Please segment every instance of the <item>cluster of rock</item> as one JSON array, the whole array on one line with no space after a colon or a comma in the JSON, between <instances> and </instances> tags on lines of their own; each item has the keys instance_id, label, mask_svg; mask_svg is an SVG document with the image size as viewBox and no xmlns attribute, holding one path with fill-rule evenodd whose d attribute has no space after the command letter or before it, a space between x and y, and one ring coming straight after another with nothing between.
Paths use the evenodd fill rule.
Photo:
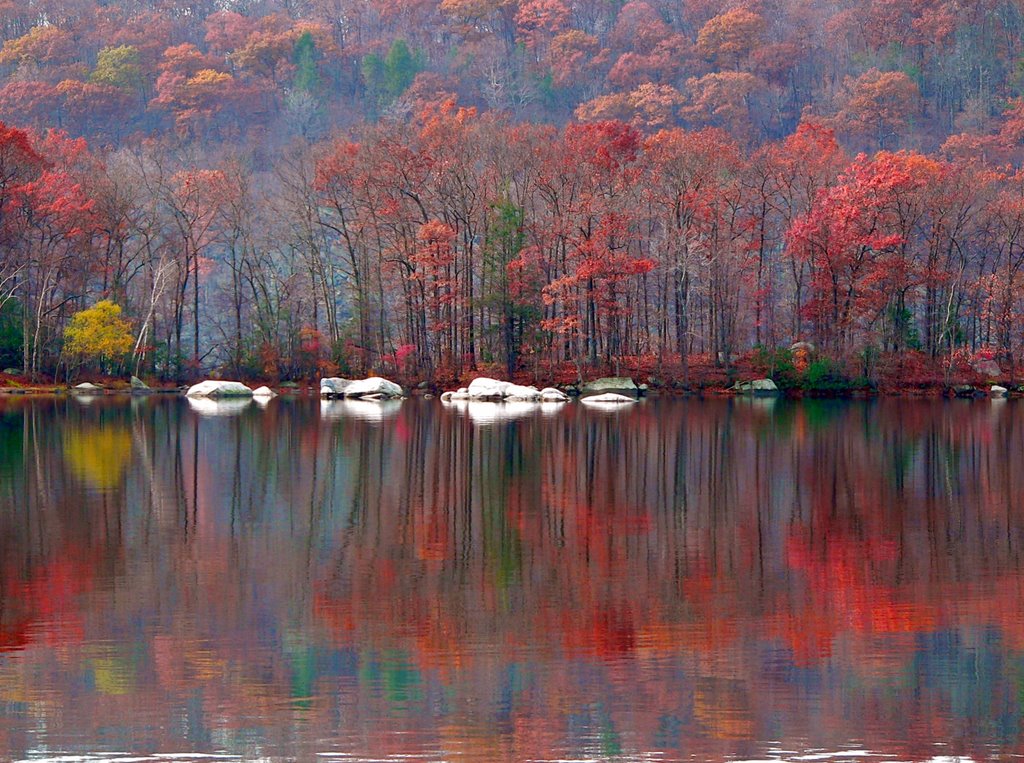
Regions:
<instances>
[{"instance_id":1,"label":"cluster of rock","mask_svg":"<svg viewBox=\"0 0 1024 763\"><path fill-rule=\"evenodd\" d=\"M473 380L468 387L462 387L455 391L444 392L441 396L442 402L463 401L519 402L566 402L570 399L566 394L552 387L538 389L533 386L525 386L484 377L480 377Z\"/></svg>"},{"instance_id":2,"label":"cluster of rock","mask_svg":"<svg viewBox=\"0 0 1024 763\"><path fill-rule=\"evenodd\" d=\"M1000 399L1009 397L1010 391L1007 387L996 384L991 385L987 388L965 384L954 386L947 391L947 395L951 392L954 397L968 399L982 399L988 397L996 399Z\"/></svg>"},{"instance_id":3,"label":"cluster of rock","mask_svg":"<svg viewBox=\"0 0 1024 763\"><path fill-rule=\"evenodd\" d=\"M242 383L235 381L207 380L187 388L186 397L193 398L224 399L231 398L269 398L276 397L276 393L267 386L262 386L254 390Z\"/></svg>"},{"instance_id":4,"label":"cluster of rock","mask_svg":"<svg viewBox=\"0 0 1024 763\"><path fill-rule=\"evenodd\" d=\"M404 392L400 385L380 377L371 377L360 380L351 380L335 377L321 379L320 386L320 395L324 398L339 398L369 400L388 400L404 397Z\"/></svg>"},{"instance_id":5,"label":"cluster of rock","mask_svg":"<svg viewBox=\"0 0 1024 763\"><path fill-rule=\"evenodd\" d=\"M779 389L772 379L758 379L745 382L738 382L730 389L741 394L748 394L757 396L766 395L772 395L778 393Z\"/></svg>"}]
</instances>

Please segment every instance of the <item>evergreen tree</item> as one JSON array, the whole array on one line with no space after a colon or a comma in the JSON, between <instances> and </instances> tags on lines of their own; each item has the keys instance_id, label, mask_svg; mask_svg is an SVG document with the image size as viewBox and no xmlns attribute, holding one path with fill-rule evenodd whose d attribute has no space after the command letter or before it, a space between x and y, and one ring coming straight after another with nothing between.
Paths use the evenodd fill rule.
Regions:
<instances>
[{"instance_id":1,"label":"evergreen tree","mask_svg":"<svg viewBox=\"0 0 1024 763\"><path fill-rule=\"evenodd\" d=\"M386 92L392 100L398 98L412 83L417 73L423 68L419 56L413 54L404 40L398 38L392 45L384 61L384 84Z\"/></svg>"},{"instance_id":2,"label":"evergreen tree","mask_svg":"<svg viewBox=\"0 0 1024 763\"><path fill-rule=\"evenodd\" d=\"M297 91L303 91L311 94L318 91L320 84L318 68L318 54L314 40L310 32L306 31L296 40L293 51L293 62L297 68L292 87Z\"/></svg>"}]
</instances>

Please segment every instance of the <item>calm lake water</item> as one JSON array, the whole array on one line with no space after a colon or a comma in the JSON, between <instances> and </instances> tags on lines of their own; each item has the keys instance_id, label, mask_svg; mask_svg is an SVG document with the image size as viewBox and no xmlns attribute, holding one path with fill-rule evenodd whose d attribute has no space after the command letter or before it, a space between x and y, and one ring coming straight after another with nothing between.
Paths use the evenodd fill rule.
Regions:
<instances>
[{"instance_id":1,"label":"calm lake water","mask_svg":"<svg viewBox=\"0 0 1024 763\"><path fill-rule=\"evenodd\" d=\"M986 760L1024 753L1024 403L1010 402L648 401L614 412L570 406L329 402L308 399L194 407L182 399L0 399L0 760L361 760L452 761Z\"/></svg>"}]
</instances>

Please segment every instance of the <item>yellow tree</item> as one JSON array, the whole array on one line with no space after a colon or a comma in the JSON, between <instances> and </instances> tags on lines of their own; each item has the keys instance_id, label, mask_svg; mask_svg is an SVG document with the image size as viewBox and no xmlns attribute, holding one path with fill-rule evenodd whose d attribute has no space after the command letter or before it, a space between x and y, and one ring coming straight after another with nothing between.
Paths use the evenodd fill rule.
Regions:
<instances>
[{"instance_id":1,"label":"yellow tree","mask_svg":"<svg viewBox=\"0 0 1024 763\"><path fill-rule=\"evenodd\" d=\"M94 306L74 314L64 332L64 349L68 356L81 363L94 362L118 362L133 349L133 335L129 322L121 316L121 307L109 300L102 300Z\"/></svg>"}]
</instances>

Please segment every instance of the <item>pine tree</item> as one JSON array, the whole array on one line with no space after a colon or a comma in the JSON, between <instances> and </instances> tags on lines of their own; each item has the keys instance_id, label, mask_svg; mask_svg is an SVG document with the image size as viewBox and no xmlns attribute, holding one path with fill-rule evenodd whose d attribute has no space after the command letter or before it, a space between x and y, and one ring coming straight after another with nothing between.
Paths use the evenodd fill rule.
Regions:
<instances>
[{"instance_id":1,"label":"pine tree","mask_svg":"<svg viewBox=\"0 0 1024 763\"><path fill-rule=\"evenodd\" d=\"M317 62L319 57L314 40L310 31L305 31L295 42L292 59L297 68L292 87L297 91L302 91L312 94L318 92L320 85L320 81Z\"/></svg>"}]
</instances>

